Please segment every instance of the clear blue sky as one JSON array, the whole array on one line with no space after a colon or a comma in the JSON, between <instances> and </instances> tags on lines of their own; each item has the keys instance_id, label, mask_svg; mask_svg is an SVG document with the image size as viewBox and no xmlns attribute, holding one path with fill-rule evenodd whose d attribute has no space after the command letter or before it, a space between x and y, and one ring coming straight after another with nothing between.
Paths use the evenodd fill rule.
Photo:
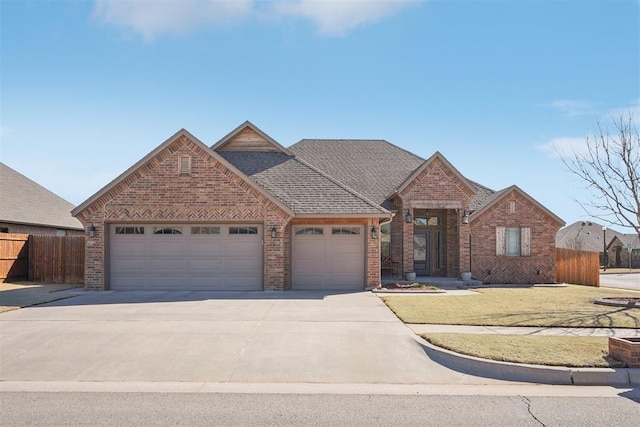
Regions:
<instances>
[{"instance_id":1,"label":"clear blue sky","mask_svg":"<svg viewBox=\"0 0 640 427\"><path fill-rule=\"evenodd\" d=\"M491 1L310 1L131 1L116 0L88 1L1 0L1 161L78 205L182 127L210 146L247 118L286 147L303 138L382 138L426 158L440 150L465 176L496 190L516 184L569 223L588 217L575 200L587 200L582 184L566 171L552 147L580 144L586 134L592 132L598 119L606 122L622 108L640 114L640 4L639 0Z\"/></svg>"}]
</instances>

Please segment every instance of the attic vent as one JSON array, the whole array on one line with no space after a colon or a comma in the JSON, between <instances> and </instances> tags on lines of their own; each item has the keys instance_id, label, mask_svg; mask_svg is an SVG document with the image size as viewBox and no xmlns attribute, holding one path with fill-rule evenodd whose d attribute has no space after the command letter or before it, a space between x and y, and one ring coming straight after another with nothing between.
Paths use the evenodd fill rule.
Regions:
<instances>
[{"instance_id":1,"label":"attic vent","mask_svg":"<svg viewBox=\"0 0 640 427\"><path fill-rule=\"evenodd\" d=\"M514 214L516 213L516 202L514 201L510 201L509 208L509 213L513 215Z\"/></svg>"},{"instance_id":2,"label":"attic vent","mask_svg":"<svg viewBox=\"0 0 640 427\"><path fill-rule=\"evenodd\" d=\"M179 159L179 175L182 176L187 176L191 175L191 157L189 156L180 156Z\"/></svg>"}]
</instances>

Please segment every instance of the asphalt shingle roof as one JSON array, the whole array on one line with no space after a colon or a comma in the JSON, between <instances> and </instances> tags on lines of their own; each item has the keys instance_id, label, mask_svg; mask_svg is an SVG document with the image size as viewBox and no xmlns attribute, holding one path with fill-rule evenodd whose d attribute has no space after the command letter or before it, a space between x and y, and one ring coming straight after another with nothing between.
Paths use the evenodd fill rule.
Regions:
<instances>
[{"instance_id":1,"label":"asphalt shingle roof","mask_svg":"<svg viewBox=\"0 0 640 427\"><path fill-rule=\"evenodd\" d=\"M425 160L384 140L318 140L304 139L288 148L295 154L343 184L353 189L378 204L382 204Z\"/></svg>"},{"instance_id":2,"label":"asphalt shingle roof","mask_svg":"<svg viewBox=\"0 0 640 427\"><path fill-rule=\"evenodd\" d=\"M289 148L292 152L322 171L371 200L382 205L389 196L400 187L403 182L419 167L423 164L425 160L384 140L345 140L303 139ZM471 211L476 210L490 201L497 192L470 180L468 182L475 188L476 194L471 201Z\"/></svg>"},{"instance_id":3,"label":"asphalt shingle roof","mask_svg":"<svg viewBox=\"0 0 640 427\"><path fill-rule=\"evenodd\" d=\"M0 222L6 222L82 230L84 226L76 219L70 215L74 205L4 164L0 162Z\"/></svg>"},{"instance_id":4,"label":"asphalt shingle roof","mask_svg":"<svg viewBox=\"0 0 640 427\"><path fill-rule=\"evenodd\" d=\"M292 209L297 214L378 214L387 212L373 203L363 199L363 197L344 187L317 170L296 158L283 153L273 152L227 151L220 151L220 155L253 180L260 186Z\"/></svg>"},{"instance_id":5,"label":"asphalt shingle roof","mask_svg":"<svg viewBox=\"0 0 640 427\"><path fill-rule=\"evenodd\" d=\"M556 247L571 249L578 249L586 251L599 252L603 251L603 237L602 225L591 221L579 221L564 227L559 230L556 235ZM623 238L623 234L611 229L606 229L606 243L609 244L614 237Z\"/></svg>"}]
</instances>

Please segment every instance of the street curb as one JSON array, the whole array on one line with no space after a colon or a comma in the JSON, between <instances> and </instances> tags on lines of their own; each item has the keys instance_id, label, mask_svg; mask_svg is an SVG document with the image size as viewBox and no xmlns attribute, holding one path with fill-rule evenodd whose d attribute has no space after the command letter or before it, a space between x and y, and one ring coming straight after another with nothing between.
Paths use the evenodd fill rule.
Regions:
<instances>
[{"instance_id":1,"label":"street curb","mask_svg":"<svg viewBox=\"0 0 640 427\"><path fill-rule=\"evenodd\" d=\"M432 345L417 335L418 342L423 346L424 350L431 359L444 366L462 373L502 380L559 385L622 386L640 386L640 368L576 368L521 364L491 360L461 354Z\"/></svg>"}]
</instances>

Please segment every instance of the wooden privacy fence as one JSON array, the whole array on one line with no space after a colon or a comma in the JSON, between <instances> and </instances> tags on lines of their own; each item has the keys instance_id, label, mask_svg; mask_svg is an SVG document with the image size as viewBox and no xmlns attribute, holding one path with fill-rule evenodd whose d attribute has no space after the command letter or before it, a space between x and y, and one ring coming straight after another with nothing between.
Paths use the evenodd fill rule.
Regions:
<instances>
[{"instance_id":1,"label":"wooden privacy fence","mask_svg":"<svg viewBox=\"0 0 640 427\"><path fill-rule=\"evenodd\" d=\"M84 282L84 268L85 238L81 236L59 236L29 235L29 250L29 280L46 283L60 283L75 284Z\"/></svg>"},{"instance_id":2,"label":"wooden privacy fence","mask_svg":"<svg viewBox=\"0 0 640 427\"><path fill-rule=\"evenodd\" d=\"M14 234L0 233L0 284L6 280L22 280L27 278L28 270L28 235L24 234Z\"/></svg>"},{"instance_id":3,"label":"wooden privacy fence","mask_svg":"<svg viewBox=\"0 0 640 427\"><path fill-rule=\"evenodd\" d=\"M0 282L11 280L27 280L44 283L54 283L77 284L84 282L84 262L85 238L81 236L55 236L12 234L0 233Z\"/></svg>"},{"instance_id":4,"label":"wooden privacy fence","mask_svg":"<svg viewBox=\"0 0 640 427\"><path fill-rule=\"evenodd\" d=\"M599 287L599 279L600 275L599 268L599 253L560 248L556 248L556 281L562 283L576 284L590 286Z\"/></svg>"}]
</instances>

